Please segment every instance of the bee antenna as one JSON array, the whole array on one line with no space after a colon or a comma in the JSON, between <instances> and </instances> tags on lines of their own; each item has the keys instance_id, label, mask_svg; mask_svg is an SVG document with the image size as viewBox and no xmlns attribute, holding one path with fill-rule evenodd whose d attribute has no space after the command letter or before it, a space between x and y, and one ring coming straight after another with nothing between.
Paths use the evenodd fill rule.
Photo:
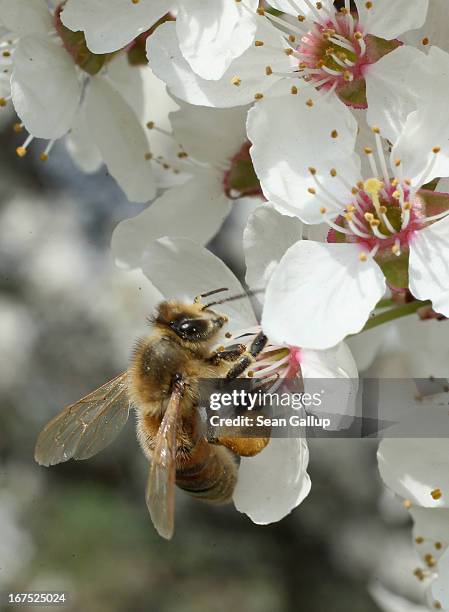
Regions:
<instances>
[{"instance_id":1,"label":"bee antenna","mask_svg":"<svg viewBox=\"0 0 449 612\"><path fill-rule=\"evenodd\" d=\"M228 302L233 301L247 297L250 297L257 294L264 293L265 289L256 289L236 295L228 297L218 301L211 302L205 305L202 309L202 311L212 306L223 304Z\"/></svg>"},{"instance_id":2,"label":"bee antenna","mask_svg":"<svg viewBox=\"0 0 449 612\"><path fill-rule=\"evenodd\" d=\"M212 295L226 291L230 290L229 289L225 287L217 289L201 294L194 299L194 303L198 303L202 298L208 297Z\"/></svg>"}]
</instances>

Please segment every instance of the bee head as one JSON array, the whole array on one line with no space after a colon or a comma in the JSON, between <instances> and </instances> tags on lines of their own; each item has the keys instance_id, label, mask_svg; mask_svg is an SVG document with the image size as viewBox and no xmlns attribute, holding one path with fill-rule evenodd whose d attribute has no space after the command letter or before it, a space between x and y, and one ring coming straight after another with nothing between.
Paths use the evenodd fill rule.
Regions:
<instances>
[{"instance_id":1,"label":"bee head","mask_svg":"<svg viewBox=\"0 0 449 612\"><path fill-rule=\"evenodd\" d=\"M187 304L175 300L163 302L158 306L153 322L156 326L161 327L165 330L170 330L180 338L185 341L190 342L204 342L213 339L228 320L228 318L213 311L208 309L204 309L204 305L199 302Z\"/></svg>"}]
</instances>

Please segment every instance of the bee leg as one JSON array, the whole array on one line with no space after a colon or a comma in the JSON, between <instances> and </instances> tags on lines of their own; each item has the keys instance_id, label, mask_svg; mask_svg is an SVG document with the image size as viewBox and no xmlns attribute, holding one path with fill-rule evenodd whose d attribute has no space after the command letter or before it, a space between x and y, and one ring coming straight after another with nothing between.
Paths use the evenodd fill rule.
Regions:
<instances>
[{"instance_id":1,"label":"bee leg","mask_svg":"<svg viewBox=\"0 0 449 612\"><path fill-rule=\"evenodd\" d=\"M243 344L239 344L227 349L218 351L212 354L208 361L214 365L218 365L222 362L233 362L237 360L246 350L247 346Z\"/></svg>"},{"instance_id":2,"label":"bee leg","mask_svg":"<svg viewBox=\"0 0 449 612\"><path fill-rule=\"evenodd\" d=\"M249 349L249 353L254 357L257 357L259 354L265 347L268 341L267 336L263 332L259 332L259 333L252 342Z\"/></svg>"}]
</instances>

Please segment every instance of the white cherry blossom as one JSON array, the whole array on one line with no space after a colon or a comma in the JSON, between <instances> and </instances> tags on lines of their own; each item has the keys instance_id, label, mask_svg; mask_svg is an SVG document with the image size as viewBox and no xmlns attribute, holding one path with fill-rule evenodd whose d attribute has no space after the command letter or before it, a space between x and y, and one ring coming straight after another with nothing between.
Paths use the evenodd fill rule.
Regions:
<instances>
[{"instance_id":1,"label":"white cherry blossom","mask_svg":"<svg viewBox=\"0 0 449 612\"><path fill-rule=\"evenodd\" d=\"M351 13L349 0L339 12L330 0L314 3L304 0L275 0L270 4L288 14L281 16L273 14L269 9L259 9L253 20L257 26L254 42L228 66L220 79L212 81L192 71L175 36L176 23L165 23L147 40L147 51L150 64L157 75L166 82L174 95L194 104L223 107L249 103L273 92L273 86L280 83L285 94L295 94L297 90L308 84L327 94L335 93L348 105L364 109L367 104L365 88L370 79L371 69L381 57L394 52L401 43L397 39L398 35L412 28L420 27L425 22L428 0L418 0L411 5L404 0L396 1L356 2L357 12Z\"/></svg>"},{"instance_id":2,"label":"white cherry blossom","mask_svg":"<svg viewBox=\"0 0 449 612\"><path fill-rule=\"evenodd\" d=\"M122 221L115 230L112 239L112 250L118 264L127 267L138 267L145 252L146 245L152 240L167 235L189 238L199 243L205 244L214 237L233 206L238 206L238 198L253 196L255 204L260 201L261 196L259 183L252 167L245 127L246 108L224 109L215 109L192 106L179 102L180 109L170 114L172 132L159 129L156 121L149 123L152 132L160 133L173 146L171 155L160 156L154 151L153 159L168 176L175 172L180 184L168 189L141 213L133 218Z\"/></svg>"},{"instance_id":3,"label":"white cherry blossom","mask_svg":"<svg viewBox=\"0 0 449 612\"><path fill-rule=\"evenodd\" d=\"M78 42L71 48L61 28L59 17L50 13L44 0L0 0L0 11L4 24L10 29L7 50L11 55L11 95L3 98L4 104L10 96L21 121L17 130L24 129L30 134L17 150L18 156L23 157L35 137L50 141L39 157L46 161L56 140L70 134L69 150L86 171L95 171L103 161L131 201L144 202L155 197L156 187L149 162L149 144L138 115L126 99L126 91L133 90L134 100L140 100L143 94L145 73L139 69L121 69L127 57L112 58L110 62L103 56L84 57L83 69L76 63L80 61Z\"/></svg>"},{"instance_id":4,"label":"white cherry blossom","mask_svg":"<svg viewBox=\"0 0 449 612\"><path fill-rule=\"evenodd\" d=\"M63 23L72 31L84 31L89 49L95 53L107 53L121 49L130 43L138 36L147 32L172 11L176 16L176 21L174 34L179 41L179 45L184 57L194 71L206 79L219 79L226 70L233 59L241 55L253 41L256 28L252 16L258 5L258 0L175 0L68 0L62 15Z\"/></svg>"},{"instance_id":5,"label":"white cherry blossom","mask_svg":"<svg viewBox=\"0 0 449 612\"><path fill-rule=\"evenodd\" d=\"M295 215L308 224L326 223L330 229L325 242L299 240L288 249L268 283L263 321L268 333L278 341L319 348L331 346L350 334L359 332L385 291L387 282L394 287L407 287L418 300L431 300L435 311L449 316L449 276L445 263L449 256L448 223L448 196L421 188L435 177L449 175L449 123L440 97L443 85L438 84L417 108L413 89L402 88L396 109L407 107L409 112L398 112L393 123L388 108L383 115L382 106L376 106L371 115L378 122L372 126L372 140L364 150L370 169L369 176L362 176L360 158L355 152L357 124L349 110L338 101L302 90L295 96L264 99L249 112L248 135L253 144L251 155L265 195L282 214ZM419 57L423 67L438 62L441 72L449 72L449 55L440 51ZM391 155L385 155L379 122L388 131L392 144ZM276 138L273 138L270 117L276 117ZM382 62L393 61L393 56L401 50L384 58ZM281 318L275 314L283 307L285 316Z\"/></svg>"}]
</instances>

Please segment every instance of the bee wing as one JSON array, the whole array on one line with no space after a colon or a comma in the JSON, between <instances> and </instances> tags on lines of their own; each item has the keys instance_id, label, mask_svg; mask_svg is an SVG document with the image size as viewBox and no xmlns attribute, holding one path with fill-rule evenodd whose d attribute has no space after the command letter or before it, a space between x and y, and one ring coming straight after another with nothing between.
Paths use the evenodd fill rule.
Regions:
<instances>
[{"instance_id":1,"label":"bee wing","mask_svg":"<svg viewBox=\"0 0 449 612\"><path fill-rule=\"evenodd\" d=\"M127 372L124 372L101 387L67 408L49 422L40 434L35 448L35 460L41 465L48 466L67 461L71 458L78 459L88 459L103 449L115 439L126 423L129 415L128 382Z\"/></svg>"},{"instance_id":2,"label":"bee wing","mask_svg":"<svg viewBox=\"0 0 449 612\"><path fill-rule=\"evenodd\" d=\"M152 521L159 535L167 539L171 539L174 529L174 508L176 464L176 435L179 410L183 389L181 385L175 385L157 435L150 468L149 473L146 492L146 500Z\"/></svg>"}]
</instances>

